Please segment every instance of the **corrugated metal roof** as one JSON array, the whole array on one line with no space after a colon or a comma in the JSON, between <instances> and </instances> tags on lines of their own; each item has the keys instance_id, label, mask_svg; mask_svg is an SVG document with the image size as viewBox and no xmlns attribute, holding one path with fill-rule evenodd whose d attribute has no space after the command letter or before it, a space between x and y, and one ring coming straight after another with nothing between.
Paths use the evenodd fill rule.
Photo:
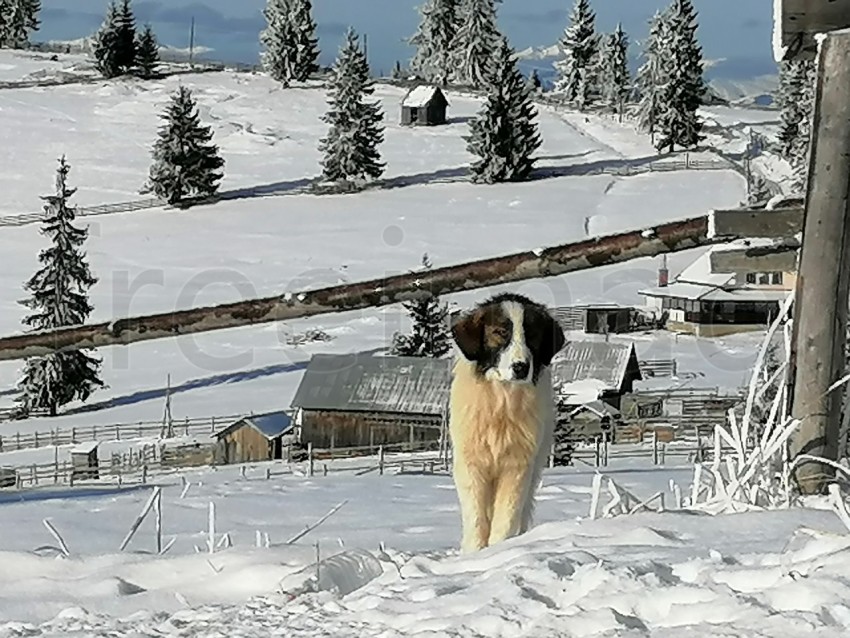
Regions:
<instances>
[{"instance_id":1,"label":"corrugated metal roof","mask_svg":"<svg viewBox=\"0 0 850 638\"><path fill-rule=\"evenodd\" d=\"M409 414L444 414L447 409L451 376L451 360L421 357L373 356L363 353L345 355L316 354L311 358L292 403L292 407L314 410L368 411Z\"/></svg>"},{"instance_id":2,"label":"corrugated metal roof","mask_svg":"<svg viewBox=\"0 0 850 638\"><path fill-rule=\"evenodd\" d=\"M251 415L243 417L232 423L225 428L216 433L215 437L220 437L233 430L246 424L256 429L269 439L274 439L293 428L293 422L290 414L283 411L268 413L257 415Z\"/></svg>"},{"instance_id":3,"label":"corrugated metal roof","mask_svg":"<svg viewBox=\"0 0 850 638\"><path fill-rule=\"evenodd\" d=\"M557 381L568 383L575 381L594 379L604 382L609 390L619 390L623 383L631 359L637 364L634 344L627 344L598 341L570 341L552 363L552 374Z\"/></svg>"}]
</instances>

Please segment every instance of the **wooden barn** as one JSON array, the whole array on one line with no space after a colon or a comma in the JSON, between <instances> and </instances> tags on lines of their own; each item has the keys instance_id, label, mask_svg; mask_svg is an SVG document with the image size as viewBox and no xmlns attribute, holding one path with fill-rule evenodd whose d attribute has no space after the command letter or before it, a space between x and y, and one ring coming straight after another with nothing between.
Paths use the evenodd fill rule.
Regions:
<instances>
[{"instance_id":1,"label":"wooden barn","mask_svg":"<svg viewBox=\"0 0 850 638\"><path fill-rule=\"evenodd\" d=\"M439 440L447 417L451 369L450 360L414 357L376 356L361 353L344 355L317 354L313 356L305 372L291 405L298 413L301 444L311 443L319 449L374 446L390 444Z\"/></svg>"},{"instance_id":2,"label":"wooden barn","mask_svg":"<svg viewBox=\"0 0 850 638\"><path fill-rule=\"evenodd\" d=\"M619 410L622 396L633 391L634 383L643 379L635 348L633 343L616 343L601 341L570 341L556 357L552 364L553 381L560 399L565 405L578 407L601 399Z\"/></svg>"},{"instance_id":3,"label":"wooden barn","mask_svg":"<svg viewBox=\"0 0 850 638\"><path fill-rule=\"evenodd\" d=\"M401 125L423 125L430 126L447 124L447 108L449 104L442 90L438 87L426 85L422 85L411 90L403 99L401 103Z\"/></svg>"},{"instance_id":4,"label":"wooden barn","mask_svg":"<svg viewBox=\"0 0 850 638\"><path fill-rule=\"evenodd\" d=\"M245 416L215 434L216 448L214 455L216 464L231 464L277 460L283 458L284 439L293 432L294 426L291 416L287 412L280 411L265 414Z\"/></svg>"}]
</instances>

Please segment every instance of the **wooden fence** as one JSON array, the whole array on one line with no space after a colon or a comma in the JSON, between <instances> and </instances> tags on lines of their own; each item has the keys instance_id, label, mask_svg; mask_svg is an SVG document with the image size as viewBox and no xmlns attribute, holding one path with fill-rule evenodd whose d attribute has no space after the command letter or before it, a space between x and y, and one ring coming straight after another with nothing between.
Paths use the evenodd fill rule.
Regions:
<instances>
[{"instance_id":1,"label":"wooden fence","mask_svg":"<svg viewBox=\"0 0 850 638\"><path fill-rule=\"evenodd\" d=\"M157 197L137 200L92 206L76 206L76 217L84 217L151 209L166 206L165 202ZM41 222L44 218L44 212L34 212L0 217L0 226L14 227Z\"/></svg>"},{"instance_id":2,"label":"wooden fence","mask_svg":"<svg viewBox=\"0 0 850 638\"><path fill-rule=\"evenodd\" d=\"M67 428L55 428L48 431L37 431L0 435L0 453L47 447L77 444L85 442L104 441L116 441L149 438L164 438L170 436L209 436L222 427L246 415L218 416L189 418L171 423L171 432L159 421L146 421L105 425L75 426Z\"/></svg>"}]
</instances>

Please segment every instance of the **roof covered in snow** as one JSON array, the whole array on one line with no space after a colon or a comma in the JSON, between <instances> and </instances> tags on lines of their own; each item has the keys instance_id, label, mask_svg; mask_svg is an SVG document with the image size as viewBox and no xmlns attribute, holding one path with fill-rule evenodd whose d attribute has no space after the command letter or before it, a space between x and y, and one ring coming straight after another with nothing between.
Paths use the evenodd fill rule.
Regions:
<instances>
[{"instance_id":1,"label":"roof covered in snow","mask_svg":"<svg viewBox=\"0 0 850 638\"><path fill-rule=\"evenodd\" d=\"M237 420L222 430L215 434L218 439L226 434L246 425L257 430L268 439L274 439L292 429L293 425L292 417L289 413L282 411L246 416Z\"/></svg>"},{"instance_id":2,"label":"roof covered in snow","mask_svg":"<svg viewBox=\"0 0 850 638\"><path fill-rule=\"evenodd\" d=\"M584 411L588 411L601 418L602 417L607 416L611 418L621 418L621 412L613 406L601 400L595 400L579 405L570 412L570 417Z\"/></svg>"},{"instance_id":3,"label":"roof covered in snow","mask_svg":"<svg viewBox=\"0 0 850 638\"><path fill-rule=\"evenodd\" d=\"M326 410L441 415L447 411L451 373L451 360L424 357L371 356L368 352L344 355L318 354L312 357L292 402L293 407L311 410Z\"/></svg>"},{"instance_id":4,"label":"roof covered in snow","mask_svg":"<svg viewBox=\"0 0 850 638\"><path fill-rule=\"evenodd\" d=\"M442 95L443 99L447 99L440 88L432 85L422 85L412 89L402 100L402 106L414 108L421 108L426 106L438 95Z\"/></svg>"},{"instance_id":5,"label":"roof covered in snow","mask_svg":"<svg viewBox=\"0 0 850 638\"><path fill-rule=\"evenodd\" d=\"M563 391L569 394L579 393L591 400L597 399L602 391L620 391L624 384L628 374L633 374L636 381L642 378L640 371L635 348L633 343L619 343L587 340L569 342L552 363L552 373L556 382L566 384Z\"/></svg>"}]
</instances>

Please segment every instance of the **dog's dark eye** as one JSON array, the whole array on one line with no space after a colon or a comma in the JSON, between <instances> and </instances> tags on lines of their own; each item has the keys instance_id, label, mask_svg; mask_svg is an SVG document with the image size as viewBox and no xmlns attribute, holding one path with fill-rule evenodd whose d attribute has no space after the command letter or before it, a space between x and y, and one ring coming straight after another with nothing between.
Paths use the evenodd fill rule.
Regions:
<instances>
[{"instance_id":1,"label":"dog's dark eye","mask_svg":"<svg viewBox=\"0 0 850 638\"><path fill-rule=\"evenodd\" d=\"M510 336L510 330L506 327L498 327L496 330L496 334L499 338L507 340Z\"/></svg>"}]
</instances>

